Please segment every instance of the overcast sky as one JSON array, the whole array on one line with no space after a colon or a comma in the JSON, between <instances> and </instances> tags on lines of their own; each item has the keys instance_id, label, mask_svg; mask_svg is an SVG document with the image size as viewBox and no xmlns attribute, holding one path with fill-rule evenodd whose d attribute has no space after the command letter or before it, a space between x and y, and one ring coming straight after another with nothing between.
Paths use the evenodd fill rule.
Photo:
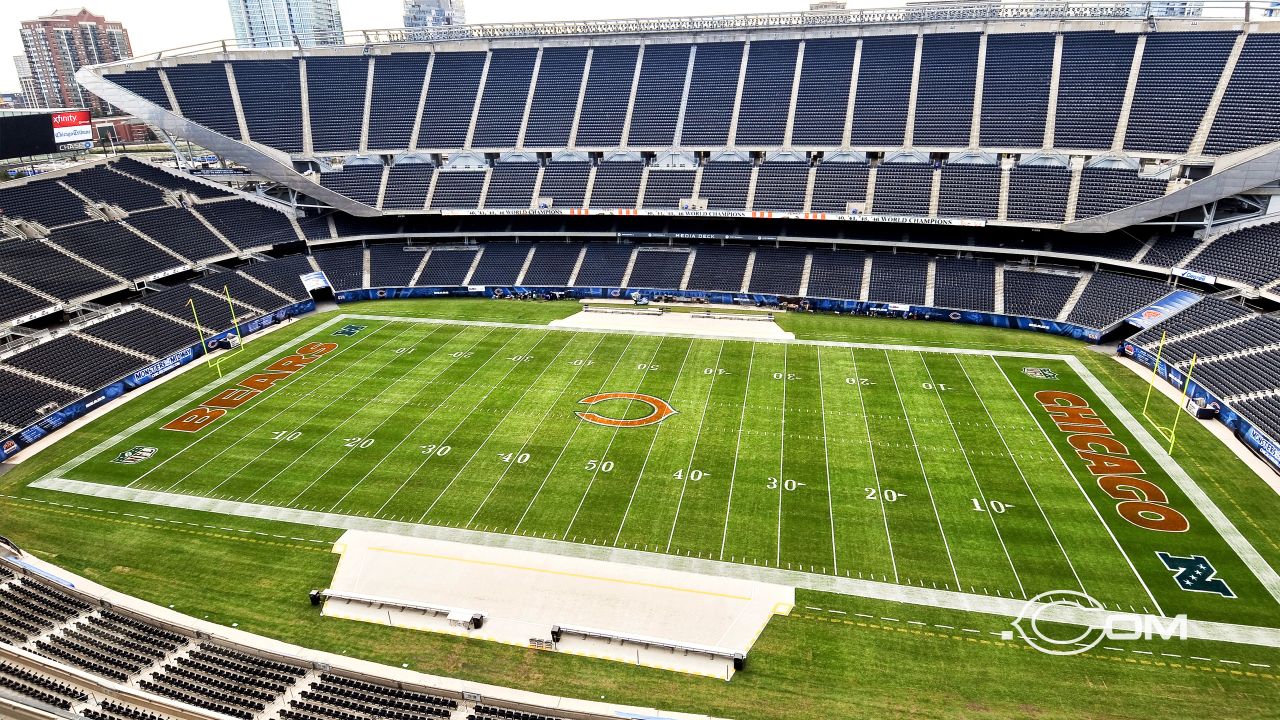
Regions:
<instances>
[{"instance_id":1,"label":"overcast sky","mask_svg":"<svg viewBox=\"0 0 1280 720\"><path fill-rule=\"evenodd\" d=\"M809 0L634 0L624 3L595 0L537 0L530 2L511 0L467 0L468 20L472 23L668 16L795 10L807 8ZM129 32L135 55L227 38L233 36L227 0L88 0L82 4L92 12L123 23ZM23 53L19 31L20 23L60 9L79 6L72 2L59 3L54 0L0 0L0 91L13 92L19 90L12 56ZM402 27L402 0L339 0L344 26L348 30ZM888 0L880 5L898 5L898 0ZM875 3L849 2L850 6Z\"/></svg>"}]
</instances>

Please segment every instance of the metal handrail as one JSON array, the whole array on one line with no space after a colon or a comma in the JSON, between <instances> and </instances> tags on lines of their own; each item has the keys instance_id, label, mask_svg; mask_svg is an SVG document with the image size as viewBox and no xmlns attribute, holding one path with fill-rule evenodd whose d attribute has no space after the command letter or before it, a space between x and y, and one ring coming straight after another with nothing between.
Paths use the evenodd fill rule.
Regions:
<instances>
[{"instance_id":1,"label":"metal handrail","mask_svg":"<svg viewBox=\"0 0 1280 720\"><path fill-rule=\"evenodd\" d=\"M1201 2L1178 0L1136 0L1132 2L1109 0L1034 1L1030 2L950 1L908 4L896 7L823 11L567 21L499 23L413 28L395 28L323 33L262 36L257 44L248 44L231 38L164 50L102 66L214 52L256 49L304 49L319 46L347 45L358 46L505 39L543 39L571 37L765 29L798 29L871 26L937 22L1058 20L1163 20L1189 16L1195 19L1242 22L1280 19L1268 9L1258 17L1251 16L1251 0L1208 0Z\"/></svg>"}]
</instances>

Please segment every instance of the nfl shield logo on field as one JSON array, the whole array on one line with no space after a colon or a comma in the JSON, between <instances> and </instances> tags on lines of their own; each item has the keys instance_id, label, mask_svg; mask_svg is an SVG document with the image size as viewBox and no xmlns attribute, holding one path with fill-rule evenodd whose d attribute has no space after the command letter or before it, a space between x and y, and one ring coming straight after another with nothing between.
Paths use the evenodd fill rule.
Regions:
<instances>
[{"instance_id":1,"label":"nfl shield logo on field","mask_svg":"<svg viewBox=\"0 0 1280 720\"><path fill-rule=\"evenodd\" d=\"M1058 378L1057 373L1047 368L1023 367L1022 372L1031 378L1047 380L1054 380Z\"/></svg>"},{"instance_id":2,"label":"nfl shield logo on field","mask_svg":"<svg viewBox=\"0 0 1280 720\"><path fill-rule=\"evenodd\" d=\"M112 463L121 464L137 464L151 458L158 452L157 448L144 446L136 446L129 450L118 454Z\"/></svg>"}]
</instances>

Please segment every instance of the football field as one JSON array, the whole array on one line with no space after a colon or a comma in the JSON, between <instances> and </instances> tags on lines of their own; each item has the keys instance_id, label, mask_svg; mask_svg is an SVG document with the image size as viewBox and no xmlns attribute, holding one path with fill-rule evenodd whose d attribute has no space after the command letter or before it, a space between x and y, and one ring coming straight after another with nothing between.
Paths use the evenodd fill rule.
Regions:
<instances>
[{"instance_id":1,"label":"football field","mask_svg":"<svg viewBox=\"0 0 1280 720\"><path fill-rule=\"evenodd\" d=\"M1173 462L1079 364L1058 356L810 342L760 342L559 330L543 326L346 316L263 355L222 380L205 366L208 384L54 473L50 477L180 495L605 546L1016 599L1056 590L1083 591L1111 608L1262 625L1274 624L1274 599L1209 518L1215 511L1181 491ZM1176 565L1177 558L1207 558L1220 584L1198 582L1192 592ZM263 352L269 342L247 346L250 353Z\"/></svg>"}]
</instances>

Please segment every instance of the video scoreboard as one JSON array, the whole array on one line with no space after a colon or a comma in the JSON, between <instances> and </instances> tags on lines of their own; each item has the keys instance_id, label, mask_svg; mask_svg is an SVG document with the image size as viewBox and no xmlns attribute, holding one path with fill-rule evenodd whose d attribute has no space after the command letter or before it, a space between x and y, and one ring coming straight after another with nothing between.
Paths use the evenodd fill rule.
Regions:
<instances>
[{"instance_id":1,"label":"video scoreboard","mask_svg":"<svg viewBox=\"0 0 1280 720\"><path fill-rule=\"evenodd\" d=\"M60 110L49 112L0 116L0 159L24 157L87 149L92 146L93 130L90 110Z\"/></svg>"}]
</instances>

